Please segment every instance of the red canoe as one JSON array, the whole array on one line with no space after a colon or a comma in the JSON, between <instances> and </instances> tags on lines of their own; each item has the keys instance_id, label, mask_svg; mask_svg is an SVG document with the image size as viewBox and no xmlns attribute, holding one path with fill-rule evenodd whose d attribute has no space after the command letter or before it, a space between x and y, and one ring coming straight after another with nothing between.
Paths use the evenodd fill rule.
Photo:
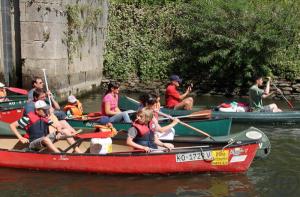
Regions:
<instances>
[{"instance_id":1,"label":"red canoe","mask_svg":"<svg viewBox=\"0 0 300 197\"><path fill-rule=\"evenodd\" d=\"M24 109L9 109L5 110L1 110L0 113L0 121L8 123L11 123L15 121L20 119L23 115Z\"/></svg>"},{"instance_id":2,"label":"red canoe","mask_svg":"<svg viewBox=\"0 0 300 197\"><path fill-rule=\"evenodd\" d=\"M133 151L121 152L113 147L114 152L102 155L88 153L80 154L68 153L67 149L62 153L54 153L32 152L21 150L17 150L16 139L6 138L1 137L0 142L0 167L5 167L42 170L85 172L109 174L159 174L182 173L191 172L195 173L214 172L230 172L234 173L246 171L251 164L258 148L258 141L253 141L241 142L238 144L227 145L214 143L216 144L191 147L180 147L175 149L170 152L154 151L150 153L146 153L138 151ZM89 142L85 142L84 147L88 147Z\"/></svg>"}]
</instances>

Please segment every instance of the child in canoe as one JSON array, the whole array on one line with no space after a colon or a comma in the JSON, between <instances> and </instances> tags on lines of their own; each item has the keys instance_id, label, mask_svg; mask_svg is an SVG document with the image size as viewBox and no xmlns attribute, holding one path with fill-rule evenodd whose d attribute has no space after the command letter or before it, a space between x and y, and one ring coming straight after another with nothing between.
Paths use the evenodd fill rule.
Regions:
<instances>
[{"instance_id":1,"label":"child in canoe","mask_svg":"<svg viewBox=\"0 0 300 197\"><path fill-rule=\"evenodd\" d=\"M174 148L173 144L168 143L164 143L160 141L157 135L155 135L155 125L152 120L153 118L153 111L149 109L145 108L143 108L137 112L137 117L135 121L133 122L132 127L128 130L127 145L128 145L136 149L140 149L145 151L146 152L151 152L151 149L158 149L159 147L163 147L169 149L167 150L171 150L173 148Z\"/></svg>"},{"instance_id":2,"label":"child in canoe","mask_svg":"<svg viewBox=\"0 0 300 197\"><path fill-rule=\"evenodd\" d=\"M67 115L67 117L72 118L77 118L82 117L83 113L83 108L81 103L75 96L71 95L68 98L68 102L66 106L65 105L64 110Z\"/></svg>"}]
</instances>

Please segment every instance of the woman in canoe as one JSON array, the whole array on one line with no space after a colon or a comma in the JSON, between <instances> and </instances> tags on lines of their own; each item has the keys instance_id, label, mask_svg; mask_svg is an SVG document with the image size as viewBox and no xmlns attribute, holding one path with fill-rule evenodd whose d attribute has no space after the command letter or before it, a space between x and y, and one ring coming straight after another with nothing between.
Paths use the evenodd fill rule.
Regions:
<instances>
[{"instance_id":1,"label":"woman in canoe","mask_svg":"<svg viewBox=\"0 0 300 197\"><path fill-rule=\"evenodd\" d=\"M155 135L155 125L152 120L153 118L153 111L149 109L145 108L143 108L137 112L137 117L135 121L133 122L132 127L128 130L127 145L128 145L136 149L140 149L145 151L146 152L151 152L151 149L158 149L158 147L162 147L166 148L170 151L173 147L174 148L173 144L168 143L164 143L160 141L157 135Z\"/></svg>"},{"instance_id":2,"label":"woman in canoe","mask_svg":"<svg viewBox=\"0 0 300 197\"><path fill-rule=\"evenodd\" d=\"M114 123L115 122L119 122L123 121L127 123L131 123L132 122L127 112L126 111L124 112L121 111L118 106L118 102L119 96L118 97L119 91L119 84L114 82L112 82L108 84L108 89L105 94L102 100L101 109L102 115L111 117L110 118L110 122Z\"/></svg>"},{"instance_id":3,"label":"woman in canoe","mask_svg":"<svg viewBox=\"0 0 300 197\"><path fill-rule=\"evenodd\" d=\"M155 125L155 131L159 138L160 139L165 139L172 140L174 139L175 131L173 127L180 121L176 118L169 124L163 127L160 126L158 122L158 112L160 109L160 96L159 96L155 94L148 94L146 97L145 95L144 106L147 108L153 111L153 118L152 120Z\"/></svg>"}]
</instances>

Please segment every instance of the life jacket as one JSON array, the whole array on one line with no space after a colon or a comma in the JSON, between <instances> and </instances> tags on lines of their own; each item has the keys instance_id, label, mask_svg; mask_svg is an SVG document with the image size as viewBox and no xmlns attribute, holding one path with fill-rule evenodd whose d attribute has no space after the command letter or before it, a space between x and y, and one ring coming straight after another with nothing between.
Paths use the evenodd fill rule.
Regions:
<instances>
[{"instance_id":1,"label":"life jacket","mask_svg":"<svg viewBox=\"0 0 300 197\"><path fill-rule=\"evenodd\" d=\"M49 132L49 119L38 116L36 113L32 112L31 112L27 114L27 116L29 119L29 123L25 128L29 136L29 141L31 142L36 139L46 136Z\"/></svg>"},{"instance_id":2,"label":"life jacket","mask_svg":"<svg viewBox=\"0 0 300 197\"><path fill-rule=\"evenodd\" d=\"M109 127L104 125L96 125L94 126L95 128L95 132L100 132L104 135L102 136L101 134L101 138L104 138L113 137L117 134L117 130L113 127Z\"/></svg>"},{"instance_id":3,"label":"life jacket","mask_svg":"<svg viewBox=\"0 0 300 197\"><path fill-rule=\"evenodd\" d=\"M81 117L83 114L83 110L82 105L78 100L75 105L73 104L68 103L64 108L65 113L66 112L70 110L72 115L75 117Z\"/></svg>"},{"instance_id":4,"label":"life jacket","mask_svg":"<svg viewBox=\"0 0 300 197\"><path fill-rule=\"evenodd\" d=\"M137 131L137 135L133 140L134 142L143 146L146 146L150 148L157 149L157 145L154 142L154 131L150 128L153 128L153 124L154 125L152 121L149 122L148 125L144 125L140 124L139 123L135 121L132 125Z\"/></svg>"}]
</instances>

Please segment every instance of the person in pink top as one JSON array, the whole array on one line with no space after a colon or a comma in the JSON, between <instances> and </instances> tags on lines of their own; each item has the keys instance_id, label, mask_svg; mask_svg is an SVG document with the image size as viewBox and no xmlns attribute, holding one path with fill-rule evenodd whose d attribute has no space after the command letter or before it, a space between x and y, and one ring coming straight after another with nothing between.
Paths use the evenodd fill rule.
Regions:
<instances>
[{"instance_id":1,"label":"person in pink top","mask_svg":"<svg viewBox=\"0 0 300 197\"><path fill-rule=\"evenodd\" d=\"M181 95L178 91L177 89L182 81L177 75L172 75L170 78L171 82L168 85L166 89L165 97L166 101L166 107L176 109L180 109L191 110L193 106L193 98L191 97L187 97L187 96L191 91L191 86L188 87L185 93Z\"/></svg>"},{"instance_id":2,"label":"person in pink top","mask_svg":"<svg viewBox=\"0 0 300 197\"><path fill-rule=\"evenodd\" d=\"M114 82L110 82L108 86L108 89L105 94L102 100L101 109L102 114L105 116L106 116L110 117L109 121L113 123L114 122L119 122L123 121L127 123L131 123L132 122L127 112L123 112L119 109L118 104L119 84Z\"/></svg>"}]
</instances>

